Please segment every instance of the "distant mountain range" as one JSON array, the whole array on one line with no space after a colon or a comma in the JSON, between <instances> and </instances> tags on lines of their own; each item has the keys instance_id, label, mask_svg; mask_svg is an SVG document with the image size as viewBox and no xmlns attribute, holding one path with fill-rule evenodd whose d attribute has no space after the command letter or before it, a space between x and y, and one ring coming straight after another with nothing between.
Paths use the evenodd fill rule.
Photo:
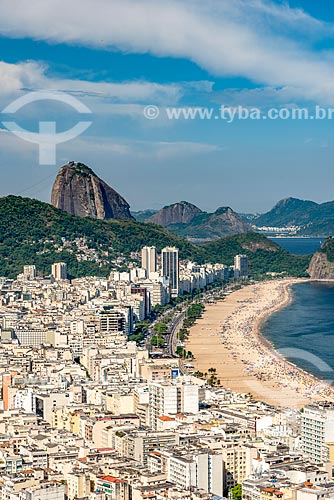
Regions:
<instances>
[{"instance_id":1,"label":"distant mountain range","mask_svg":"<svg viewBox=\"0 0 334 500\"><path fill-rule=\"evenodd\" d=\"M315 202L307 200L302 200L290 197L279 201L270 211L255 218L253 222L257 227L268 226L282 227L293 226L298 226L301 228L300 232L304 234L312 233L313 234L320 234L323 227L327 226L327 230L331 227L333 232L334 226L334 201L319 204Z\"/></svg>"},{"instance_id":2,"label":"distant mountain range","mask_svg":"<svg viewBox=\"0 0 334 500\"><path fill-rule=\"evenodd\" d=\"M158 212L158 210L150 209L145 209L147 210L137 211L131 211L131 215L139 222L144 222L152 216Z\"/></svg>"},{"instance_id":3,"label":"distant mountain range","mask_svg":"<svg viewBox=\"0 0 334 500\"><path fill-rule=\"evenodd\" d=\"M158 224L168 229L178 235L195 242L200 242L212 240L231 235L247 232L252 230L251 225L229 207L220 207L213 213L208 213L203 211L195 205L185 201L182 201L165 207L153 213L149 210L137 213L133 211L132 215L139 220Z\"/></svg>"},{"instance_id":4,"label":"distant mountain range","mask_svg":"<svg viewBox=\"0 0 334 500\"><path fill-rule=\"evenodd\" d=\"M206 241L226 236L263 228L279 228L296 227L294 234L302 236L330 236L334 234L334 201L319 204L312 201L290 197L279 201L269 212L262 214L238 214L229 207L223 207L212 213L203 212L196 206L184 201L165 207L158 211L150 210L131 213L139 221L155 222L165 227L179 235L194 241Z\"/></svg>"}]
</instances>

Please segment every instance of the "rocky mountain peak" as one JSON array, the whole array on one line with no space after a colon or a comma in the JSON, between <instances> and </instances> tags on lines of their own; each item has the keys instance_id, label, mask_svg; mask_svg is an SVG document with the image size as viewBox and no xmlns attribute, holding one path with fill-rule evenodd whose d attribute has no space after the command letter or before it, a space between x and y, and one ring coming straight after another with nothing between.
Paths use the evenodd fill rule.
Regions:
<instances>
[{"instance_id":1,"label":"rocky mountain peak","mask_svg":"<svg viewBox=\"0 0 334 500\"><path fill-rule=\"evenodd\" d=\"M146 221L159 224L165 227L169 226L173 224L187 224L191 222L194 218L202 212L198 207L186 201L183 201L164 207Z\"/></svg>"},{"instance_id":2,"label":"rocky mountain peak","mask_svg":"<svg viewBox=\"0 0 334 500\"><path fill-rule=\"evenodd\" d=\"M82 163L71 161L60 168L53 185L51 197L51 204L58 208L71 214L82 217L90 217L96 219L110 219L114 218L123 219L132 219L129 209L129 205L123 197L95 174L91 168Z\"/></svg>"}]
</instances>

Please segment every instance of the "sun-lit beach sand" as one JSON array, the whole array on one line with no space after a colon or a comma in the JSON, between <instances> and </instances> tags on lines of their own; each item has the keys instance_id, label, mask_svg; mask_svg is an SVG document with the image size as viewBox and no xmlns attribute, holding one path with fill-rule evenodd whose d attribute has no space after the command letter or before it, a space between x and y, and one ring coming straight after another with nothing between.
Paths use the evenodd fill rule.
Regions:
<instances>
[{"instance_id":1,"label":"sun-lit beach sand","mask_svg":"<svg viewBox=\"0 0 334 500\"><path fill-rule=\"evenodd\" d=\"M334 389L328 385L285 360L260 333L260 325L269 314L289 304L291 299L290 286L302 280L290 279L264 282L247 286L229 295L225 299L214 304L208 304L202 318L191 328L187 348L195 357L194 363L195 369L205 373L210 368L216 368L222 386L243 393L250 393L258 399L277 406L290 407L301 407L311 401L325 399L334 401Z\"/></svg>"}]
</instances>

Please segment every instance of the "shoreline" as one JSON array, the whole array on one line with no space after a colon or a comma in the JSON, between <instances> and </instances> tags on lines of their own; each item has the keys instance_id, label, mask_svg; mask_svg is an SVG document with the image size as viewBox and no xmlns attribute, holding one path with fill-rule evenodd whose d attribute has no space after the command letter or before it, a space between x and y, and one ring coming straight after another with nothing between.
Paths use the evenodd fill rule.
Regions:
<instances>
[{"instance_id":1,"label":"shoreline","mask_svg":"<svg viewBox=\"0 0 334 500\"><path fill-rule=\"evenodd\" d=\"M241 393L251 393L255 398L277 406L299 408L312 401L327 400L334 401L334 389L323 381L289 361L277 351L273 343L264 337L261 330L264 323L270 315L290 304L292 300L292 285L317 280L303 279L279 279L246 286L226 297L223 301L207 306L202 318L190 329L189 337L186 342L187 349L193 353L195 358L193 363L196 369L205 373L211 367L216 369L222 386Z\"/></svg>"}]
</instances>

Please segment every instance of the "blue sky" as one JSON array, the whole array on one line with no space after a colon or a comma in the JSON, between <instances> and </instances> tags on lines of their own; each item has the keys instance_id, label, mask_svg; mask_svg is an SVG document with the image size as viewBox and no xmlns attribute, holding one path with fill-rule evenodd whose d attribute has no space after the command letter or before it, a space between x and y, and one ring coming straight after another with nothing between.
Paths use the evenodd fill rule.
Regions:
<instances>
[{"instance_id":1,"label":"blue sky","mask_svg":"<svg viewBox=\"0 0 334 500\"><path fill-rule=\"evenodd\" d=\"M134 0L49 0L31 0L28 10L24 0L0 1L0 111L18 98L34 91L62 92L77 98L91 110L91 114L79 119L90 119L92 125L76 139L57 145L56 165L40 165L37 145L17 137L0 124L0 163L2 168L0 195L19 194L49 201L52 183L59 167L70 160L85 162L127 199L133 209L156 208L185 199L208 211L227 205L244 212L267 211L279 199L289 196L311 199L320 202L334 199L333 136L333 120L236 120L230 124L220 120L167 120L165 108L192 106L218 109L222 105L229 107L256 107L265 113L269 108L334 107L334 7L326 0L292 0L288 2L265 0ZM65 131L78 123L78 113L65 103L47 101L29 103L15 114L15 122L26 130L37 131L39 122L55 120L58 131ZM161 115L155 120L146 119L143 112L148 105L158 106ZM9 115L1 112L0 122L8 121Z\"/></svg>"}]
</instances>

